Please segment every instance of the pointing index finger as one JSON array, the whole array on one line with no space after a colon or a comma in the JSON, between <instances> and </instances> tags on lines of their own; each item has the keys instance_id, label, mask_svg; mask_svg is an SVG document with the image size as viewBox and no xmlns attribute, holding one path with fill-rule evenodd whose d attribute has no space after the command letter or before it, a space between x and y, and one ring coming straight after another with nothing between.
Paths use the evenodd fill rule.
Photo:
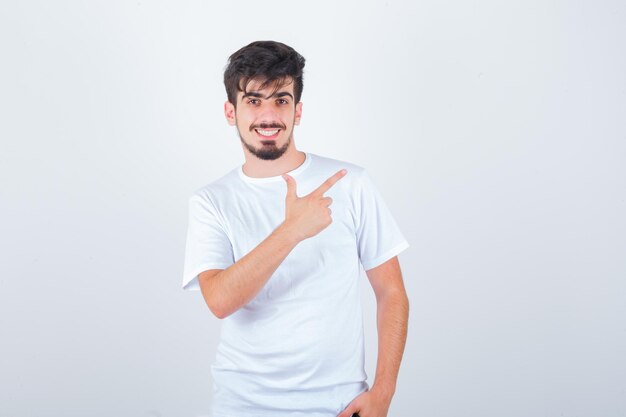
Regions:
<instances>
[{"instance_id":1,"label":"pointing index finger","mask_svg":"<svg viewBox=\"0 0 626 417\"><path fill-rule=\"evenodd\" d=\"M316 189L311 193L319 194L323 194L327 191L338 181L347 173L347 169L342 169L329 178L324 182Z\"/></svg>"}]
</instances>

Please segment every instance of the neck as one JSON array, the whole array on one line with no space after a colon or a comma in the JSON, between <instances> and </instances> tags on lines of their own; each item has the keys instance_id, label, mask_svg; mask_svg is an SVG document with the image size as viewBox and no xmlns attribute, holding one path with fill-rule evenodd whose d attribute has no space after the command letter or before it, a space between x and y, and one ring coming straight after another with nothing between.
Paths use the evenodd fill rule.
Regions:
<instances>
[{"instance_id":1,"label":"neck","mask_svg":"<svg viewBox=\"0 0 626 417\"><path fill-rule=\"evenodd\" d=\"M298 151L292 144L282 156L275 160L262 160L252 154L244 147L245 162L242 168L245 175L255 178L261 178L278 176L293 170L303 164L305 160L305 156L304 152Z\"/></svg>"}]
</instances>

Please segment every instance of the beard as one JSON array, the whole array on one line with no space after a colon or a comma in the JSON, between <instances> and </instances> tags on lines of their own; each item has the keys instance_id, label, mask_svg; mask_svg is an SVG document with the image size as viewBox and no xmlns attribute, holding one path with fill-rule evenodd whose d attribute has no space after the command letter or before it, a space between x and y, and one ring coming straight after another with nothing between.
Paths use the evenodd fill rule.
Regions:
<instances>
[{"instance_id":1,"label":"beard","mask_svg":"<svg viewBox=\"0 0 626 417\"><path fill-rule=\"evenodd\" d=\"M280 148L276 146L276 140L269 140L265 141L261 140L262 145L258 148L246 142L238 129L237 130L240 139L242 143L246 148L251 153L260 159L265 160L275 160L281 157L287 150L291 142L293 131L293 127L290 133L287 142L282 146Z\"/></svg>"}]
</instances>

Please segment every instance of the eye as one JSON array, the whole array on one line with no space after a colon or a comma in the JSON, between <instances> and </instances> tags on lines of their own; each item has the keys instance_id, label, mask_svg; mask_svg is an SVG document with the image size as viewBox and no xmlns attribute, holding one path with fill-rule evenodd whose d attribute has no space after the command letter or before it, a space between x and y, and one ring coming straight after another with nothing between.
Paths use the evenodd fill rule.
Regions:
<instances>
[{"instance_id":1,"label":"eye","mask_svg":"<svg viewBox=\"0 0 626 417\"><path fill-rule=\"evenodd\" d=\"M253 105L257 106L256 105L260 104L260 100L255 98L252 98L248 100L247 103Z\"/></svg>"},{"instance_id":2,"label":"eye","mask_svg":"<svg viewBox=\"0 0 626 417\"><path fill-rule=\"evenodd\" d=\"M282 105L290 104L289 103L289 101L285 99L281 98L280 98L276 100L277 104Z\"/></svg>"}]
</instances>

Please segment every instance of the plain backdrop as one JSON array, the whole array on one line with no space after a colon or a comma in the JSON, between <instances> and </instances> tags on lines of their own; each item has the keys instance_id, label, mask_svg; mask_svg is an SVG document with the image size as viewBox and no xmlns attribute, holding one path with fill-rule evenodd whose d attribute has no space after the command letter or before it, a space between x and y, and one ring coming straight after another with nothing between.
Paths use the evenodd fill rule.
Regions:
<instances>
[{"instance_id":1,"label":"plain backdrop","mask_svg":"<svg viewBox=\"0 0 626 417\"><path fill-rule=\"evenodd\" d=\"M3 1L0 16L0 416L191 417L208 416L212 395L209 369L218 342L220 321L211 315L200 294L181 291L188 196L244 161L237 133L224 121L222 73L229 54L254 40L271 39L289 44L306 57L302 124L294 131L298 149L358 164L367 168L412 247L399 256L411 304L408 342L390 417L531 417L625 416L626 412L626 7L624 1L395 1L239 2L118 0L88 1ZM375 301L364 277L367 372L373 378L376 355Z\"/></svg>"}]
</instances>

